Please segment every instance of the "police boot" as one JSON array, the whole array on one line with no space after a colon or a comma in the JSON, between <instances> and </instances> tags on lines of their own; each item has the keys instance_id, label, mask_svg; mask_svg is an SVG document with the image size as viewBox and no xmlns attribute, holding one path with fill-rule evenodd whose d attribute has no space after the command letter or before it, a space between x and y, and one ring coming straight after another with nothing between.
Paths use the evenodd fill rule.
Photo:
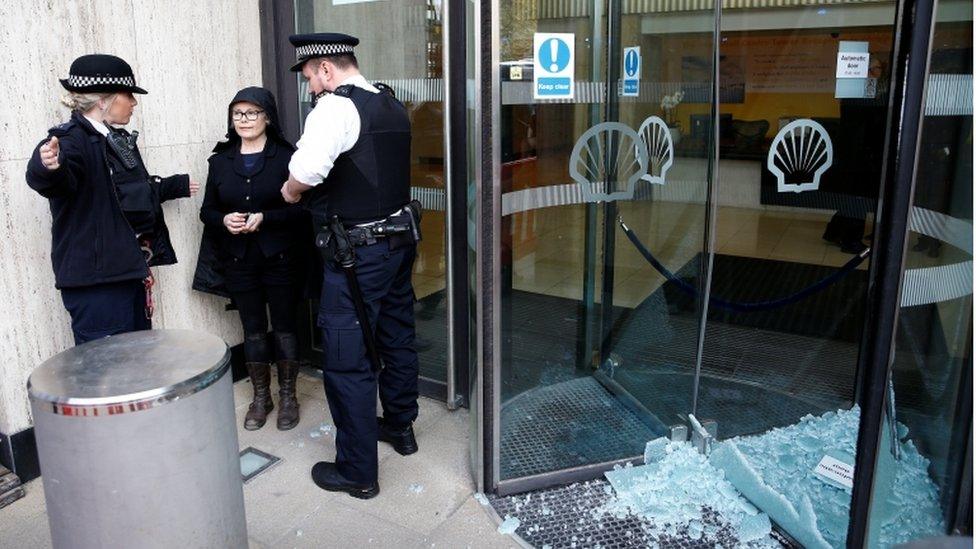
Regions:
<instances>
[{"instance_id":1,"label":"police boot","mask_svg":"<svg viewBox=\"0 0 976 549\"><path fill-rule=\"evenodd\" d=\"M370 499L379 494L379 483L375 481L369 484L360 484L346 479L338 470L335 463L323 461L315 464L311 471L311 476L315 484L323 490L337 492L344 492L354 497L361 499Z\"/></svg>"},{"instance_id":2,"label":"police boot","mask_svg":"<svg viewBox=\"0 0 976 549\"><path fill-rule=\"evenodd\" d=\"M250 334L245 336L244 347L245 363L253 388L253 399L245 416L244 426L246 430L258 430L265 424L268 413L272 411L274 407L270 391L270 380L269 355L265 334Z\"/></svg>"},{"instance_id":3,"label":"police boot","mask_svg":"<svg viewBox=\"0 0 976 549\"><path fill-rule=\"evenodd\" d=\"M294 333L275 333L278 356L277 367L279 390L279 409L277 417L277 430L288 430L294 428L299 422L299 405L296 395L296 388L299 365L297 358L297 341Z\"/></svg>"},{"instance_id":4,"label":"police boot","mask_svg":"<svg viewBox=\"0 0 976 549\"><path fill-rule=\"evenodd\" d=\"M390 424L383 418L377 418L378 424L378 440L391 444L396 452L405 456L418 452L418 447L411 423L404 427L396 426Z\"/></svg>"}]
</instances>

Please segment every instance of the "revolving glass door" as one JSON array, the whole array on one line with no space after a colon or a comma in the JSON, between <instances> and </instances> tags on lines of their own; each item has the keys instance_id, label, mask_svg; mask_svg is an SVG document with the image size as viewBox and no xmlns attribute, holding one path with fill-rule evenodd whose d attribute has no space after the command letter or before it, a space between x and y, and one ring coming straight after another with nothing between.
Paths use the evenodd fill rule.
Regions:
<instances>
[{"instance_id":1,"label":"revolving glass door","mask_svg":"<svg viewBox=\"0 0 976 549\"><path fill-rule=\"evenodd\" d=\"M874 229L885 150L896 18L895 2L828 8L796 2L771 11L748 2L724 9L711 4L531 2L492 3L490 33L493 142L492 186L500 203L492 290L497 293L498 355L490 365L490 487L502 495L597 477L619 464L652 462L669 442L691 446L709 459L699 483L712 485L727 477L726 490L752 502L764 516L806 546L843 546L847 532L860 417L859 392L865 390L859 369ZM898 474L927 479L919 454L910 450ZM697 475L683 467L679 477L660 479L659 485L678 485ZM757 477L764 489L756 493L747 482ZM647 476L671 469L650 467ZM743 519L733 509L729 521Z\"/></svg>"}]
</instances>

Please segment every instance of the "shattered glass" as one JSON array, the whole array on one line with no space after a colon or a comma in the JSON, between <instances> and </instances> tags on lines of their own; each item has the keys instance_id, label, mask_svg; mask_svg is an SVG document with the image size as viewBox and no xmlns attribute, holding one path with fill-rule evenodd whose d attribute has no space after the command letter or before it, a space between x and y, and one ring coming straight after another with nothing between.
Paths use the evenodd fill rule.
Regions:
<instances>
[{"instance_id":1,"label":"shattered glass","mask_svg":"<svg viewBox=\"0 0 976 549\"><path fill-rule=\"evenodd\" d=\"M531 493L531 500L526 503L526 494L502 497L490 496L492 504L500 516L508 515L520 518L521 526L515 534L533 547L572 547L573 542L578 547L613 549L654 547L665 549L692 549L717 547L736 548L743 546L735 536L735 532L712 511L705 508L701 514L702 535L695 541L678 528L670 535L644 517L629 512L618 517L599 511L614 500L614 490L605 479L596 479ZM780 543L772 545L791 547L784 539L776 538ZM515 512L516 504L520 505L520 511Z\"/></svg>"},{"instance_id":2,"label":"shattered glass","mask_svg":"<svg viewBox=\"0 0 976 549\"><path fill-rule=\"evenodd\" d=\"M844 463L853 463L860 411L856 408L803 417L797 424L753 436L732 438L717 444L708 458L688 443L658 438L646 443L643 465L618 466L604 474L609 483L597 480L528 494L490 499L493 506L506 518L498 531L517 534L536 547L781 547L790 545L773 527L773 523L806 547L845 547L851 489L818 474L814 470L826 454ZM883 495L877 532L872 532L871 546L889 547L943 529L937 489L927 473L929 462L918 451L904 425L897 425L901 459L897 461L887 450L891 440L882 440L882 454L877 475L895 488Z\"/></svg>"},{"instance_id":3,"label":"shattered glass","mask_svg":"<svg viewBox=\"0 0 976 549\"><path fill-rule=\"evenodd\" d=\"M646 465L621 468L605 473L617 496L595 512L596 518L603 514L620 517L632 514L647 519L650 537L681 536L710 545L720 544L720 533L724 539L731 533L741 547L781 547L771 536L771 526L769 520L739 494L724 478L724 473L715 467L689 443L656 440L648 443L648 451L645 455Z\"/></svg>"},{"instance_id":4,"label":"shattered glass","mask_svg":"<svg viewBox=\"0 0 976 549\"><path fill-rule=\"evenodd\" d=\"M507 535L514 533L518 529L520 525L520 521L518 518L507 515L503 521L498 527L498 531L500 534Z\"/></svg>"},{"instance_id":5,"label":"shattered glass","mask_svg":"<svg viewBox=\"0 0 976 549\"><path fill-rule=\"evenodd\" d=\"M849 410L840 410L817 416L805 415L797 424L772 430L759 436L737 437L720 443L709 459L714 465L724 470L728 479L789 534L808 547L845 547L852 490L815 474L814 470L826 454L853 464L859 421L859 407ZM908 436L908 429L899 423L901 459L896 461L887 451L891 439L881 441L882 458L877 475L892 475L894 490L884 498L881 531L875 543L884 547L900 544L933 531L944 531L937 489L928 474L928 460L921 455Z\"/></svg>"}]
</instances>

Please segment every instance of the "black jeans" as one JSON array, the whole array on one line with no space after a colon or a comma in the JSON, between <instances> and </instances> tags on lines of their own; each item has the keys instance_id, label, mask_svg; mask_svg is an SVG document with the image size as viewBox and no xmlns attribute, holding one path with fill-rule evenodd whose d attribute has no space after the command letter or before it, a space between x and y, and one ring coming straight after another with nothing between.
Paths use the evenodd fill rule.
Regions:
<instances>
[{"instance_id":1,"label":"black jeans","mask_svg":"<svg viewBox=\"0 0 976 549\"><path fill-rule=\"evenodd\" d=\"M297 294L294 286L268 286L240 292L230 292L238 308L245 336L264 335L267 330L269 309L272 328L275 332L287 332L292 333L296 332Z\"/></svg>"}]
</instances>

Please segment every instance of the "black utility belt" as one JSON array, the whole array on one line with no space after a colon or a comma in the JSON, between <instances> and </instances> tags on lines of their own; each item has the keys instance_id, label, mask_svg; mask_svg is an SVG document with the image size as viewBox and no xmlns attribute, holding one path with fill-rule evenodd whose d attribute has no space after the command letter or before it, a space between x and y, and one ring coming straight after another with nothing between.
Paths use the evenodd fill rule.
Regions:
<instances>
[{"instance_id":1,"label":"black utility belt","mask_svg":"<svg viewBox=\"0 0 976 549\"><path fill-rule=\"evenodd\" d=\"M316 236L316 246L321 250L324 259L355 264L353 248L371 245L383 240L387 242L391 250L416 243L421 240L420 222L421 216L421 207L419 201L411 201L408 205L389 217L372 223L347 227L338 216L333 216Z\"/></svg>"},{"instance_id":2,"label":"black utility belt","mask_svg":"<svg viewBox=\"0 0 976 549\"><path fill-rule=\"evenodd\" d=\"M412 220L410 214L404 214L396 216L392 216L384 220L364 226L354 226L346 230L350 243L355 246L371 245L376 243L379 239L403 236L410 236L411 240L415 241Z\"/></svg>"}]
</instances>

